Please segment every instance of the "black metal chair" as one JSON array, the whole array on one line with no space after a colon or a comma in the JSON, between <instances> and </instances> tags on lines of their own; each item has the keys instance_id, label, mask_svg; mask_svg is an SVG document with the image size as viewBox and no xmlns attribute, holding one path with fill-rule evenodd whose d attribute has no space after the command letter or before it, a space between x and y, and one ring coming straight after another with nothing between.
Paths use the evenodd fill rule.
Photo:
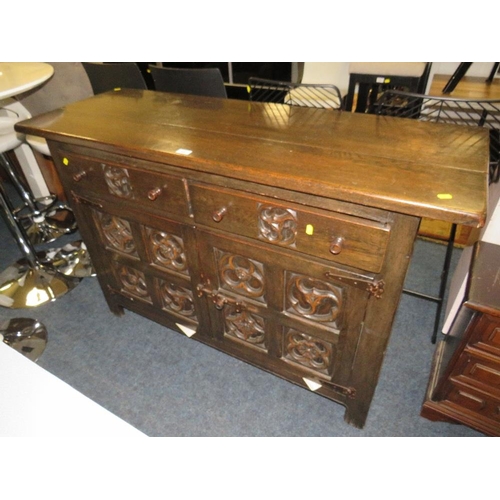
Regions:
<instances>
[{"instance_id":1,"label":"black metal chair","mask_svg":"<svg viewBox=\"0 0 500 500\"><path fill-rule=\"evenodd\" d=\"M155 90L160 91L205 96L212 97L227 98L227 94L221 72L218 68L172 68L149 65L149 69L153 78Z\"/></svg>"},{"instance_id":2,"label":"black metal chair","mask_svg":"<svg viewBox=\"0 0 500 500\"><path fill-rule=\"evenodd\" d=\"M382 93L387 90L403 90L411 92L425 93L432 63L414 62L407 63L401 62L397 63L377 62L355 62L349 64L349 85L347 94L345 98L345 110L360 113L375 113L375 104ZM356 101L355 110L353 107Z\"/></svg>"},{"instance_id":3,"label":"black metal chair","mask_svg":"<svg viewBox=\"0 0 500 500\"><path fill-rule=\"evenodd\" d=\"M458 84L465 75L470 67L474 63L470 62L461 62L442 90L443 94L449 94L454 91L454 90ZM495 62L490 73L488 77L484 82L488 84L491 84L500 67L500 62Z\"/></svg>"},{"instance_id":4,"label":"black metal chair","mask_svg":"<svg viewBox=\"0 0 500 500\"><path fill-rule=\"evenodd\" d=\"M467 99L444 96L432 96L416 93L397 91L386 91L377 102L377 114L417 119L421 121L435 122L466 126L481 127L489 129L490 139L490 182L498 182L500 176L499 171L500 147L500 99Z\"/></svg>"},{"instance_id":5,"label":"black metal chair","mask_svg":"<svg viewBox=\"0 0 500 500\"><path fill-rule=\"evenodd\" d=\"M140 89L147 89L147 85L138 65L134 62L120 63L99 63L83 62L82 64L86 72L92 87L94 94L98 94L119 88Z\"/></svg>"},{"instance_id":6,"label":"black metal chair","mask_svg":"<svg viewBox=\"0 0 500 500\"><path fill-rule=\"evenodd\" d=\"M483 100L454 98L446 96L431 96L423 94L393 90L389 90L382 95L377 103L376 114L381 115L414 119L421 121L487 128L490 133L490 164L489 179L490 183L499 181L500 134L500 100ZM435 302L437 306L432 342L436 341L448 277L457 228L457 224L452 224L450 229L438 296L431 296L410 290L402 290L407 294Z\"/></svg>"},{"instance_id":7,"label":"black metal chair","mask_svg":"<svg viewBox=\"0 0 500 500\"><path fill-rule=\"evenodd\" d=\"M257 102L279 103L294 106L308 107L340 110L342 106L342 99L340 91L335 85L327 84L312 84L285 82L252 77L248 82L248 89L250 101Z\"/></svg>"}]
</instances>

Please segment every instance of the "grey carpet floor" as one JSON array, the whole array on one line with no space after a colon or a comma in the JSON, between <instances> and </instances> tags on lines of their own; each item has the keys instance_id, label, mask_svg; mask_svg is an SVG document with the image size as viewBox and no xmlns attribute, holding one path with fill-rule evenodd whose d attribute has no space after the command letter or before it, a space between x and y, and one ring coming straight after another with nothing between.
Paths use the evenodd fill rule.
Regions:
<instances>
[{"instance_id":1,"label":"grey carpet floor","mask_svg":"<svg viewBox=\"0 0 500 500\"><path fill-rule=\"evenodd\" d=\"M357 429L343 422L344 408L322 397L249 365L130 312L118 318L108 310L96 279L87 277L72 291L54 302L32 310L13 310L0 307L0 318L33 317L43 322L49 331L49 343L38 364L149 436L307 436L311 437L426 436L479 437L483 435L465 426L428 421L420 416L420 408L424 397L435 347L430 341L436 305L407 295L402 296L379 382L364 430ZM418 240L407 280L408 287L429 293L436 293L445 246ZM0 220L0 270L20 258L20 252L5 226L4 220ZM79 235L73 235L57 245L77 239ZM460 251L454 251L454 264Z\"/></svg>"}]
</instances>

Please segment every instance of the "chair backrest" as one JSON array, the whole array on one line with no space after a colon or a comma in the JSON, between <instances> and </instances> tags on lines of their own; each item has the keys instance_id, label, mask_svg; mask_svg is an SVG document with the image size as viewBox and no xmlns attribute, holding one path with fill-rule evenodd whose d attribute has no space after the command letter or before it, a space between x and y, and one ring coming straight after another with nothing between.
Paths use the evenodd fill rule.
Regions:
<instances>
[{"instance_id":1,"label":"chair backrest","mask_svg":"<svg viewBox=\"0 0 500 500\"><path fill-rule=\"evenodd\" d=\"M393 90L389 90L384 93L377 102L376 114L383 115L417 119L421 121L487 128L490 134L490 181L495 182L499 181L500 143L500 99L493 100L489 99L466 99L443 96L436 96Z\"/></svg>"},{"instance_id":2,"label":"chair backrest","mask_svg":"<svg viewBox=\"0 0 500 500\"><path fill-rule=\"evenodd\" d=\"M214 97L227 98L227 94L221 72L218 68L171 68L149 65L149 69L151 72L156 90L160 91Z\"/></svg>"},{"instance_id":3,"label":"chair backrest","mask_svg":"<svg viewBox=\"0 0 500 500\"><path fill-rule=\"evenodd\" d=\"M17 98L30 113L33 117L62 107L68 104L91 97L93 92L89 79L81 62L48 62L54 69L54 73L52 77L43 84L17 97Z\"/></svg>"},{"instance_id":4,"label":"chair backrest","mask_svg":"<svg viewBox=\"0 0 500 500\"><path fill-rule=\"evenodd\" d=\"M308 84L277 81L251 77L248 82L248 87L249 97L251 101L258 102L279 103L294 106L309 107L327 109L341 109L342 105L342 99L340 91L335 85L327 84Z\"/></svg>"},{"instance_id":5,"label":"chair backrest","mask_svg":"<svg viewBox=\"0 0 500 500\"><path fill-rule=\"evenodd\" d=\"M95 63L83 62L82 64L87 74L93 90L94 94L98 94L118 88L141 89L147 89L147 85L137 64L132 62L128 63Z\"/></svg>"}]
</instances>

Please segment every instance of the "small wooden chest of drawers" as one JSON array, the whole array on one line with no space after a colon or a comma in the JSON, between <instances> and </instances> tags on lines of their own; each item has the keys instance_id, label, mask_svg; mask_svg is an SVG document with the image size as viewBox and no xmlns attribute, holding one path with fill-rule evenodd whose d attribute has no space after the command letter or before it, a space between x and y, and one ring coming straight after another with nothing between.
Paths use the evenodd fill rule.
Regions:
<instances>
[{"instance_id":1,"label":"small wooden chest of drawers","mask_svg":"<svg viewBox=\"0 0 500 500\"><path fill-rule=\"evenodd\" d=\"M422 409L422 415L432 420L446 420L462 423L489 435L500 436L500 246L485 242L479 242L476 246L469 275L467 295L449 333L437 346L431 378L426 399Z\"/></svg>"}]
</instances>

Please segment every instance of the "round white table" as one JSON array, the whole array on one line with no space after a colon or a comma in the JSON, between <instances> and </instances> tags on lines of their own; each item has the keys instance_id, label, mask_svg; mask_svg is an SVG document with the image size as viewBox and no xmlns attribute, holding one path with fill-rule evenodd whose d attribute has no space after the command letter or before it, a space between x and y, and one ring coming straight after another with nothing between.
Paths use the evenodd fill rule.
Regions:
<instances>
[{"instance_id":1,"label":"round white table","mask_svg":"<svg viewBox=\"0 0 500 500\"><path fill-rule=\"evenodd\" d=\"M0 99L4 99L15 96L32 89L43 83L53 75L54 71L53 67L47 63L11 62L0 62Z\"/></svg>"}]
</instances>

